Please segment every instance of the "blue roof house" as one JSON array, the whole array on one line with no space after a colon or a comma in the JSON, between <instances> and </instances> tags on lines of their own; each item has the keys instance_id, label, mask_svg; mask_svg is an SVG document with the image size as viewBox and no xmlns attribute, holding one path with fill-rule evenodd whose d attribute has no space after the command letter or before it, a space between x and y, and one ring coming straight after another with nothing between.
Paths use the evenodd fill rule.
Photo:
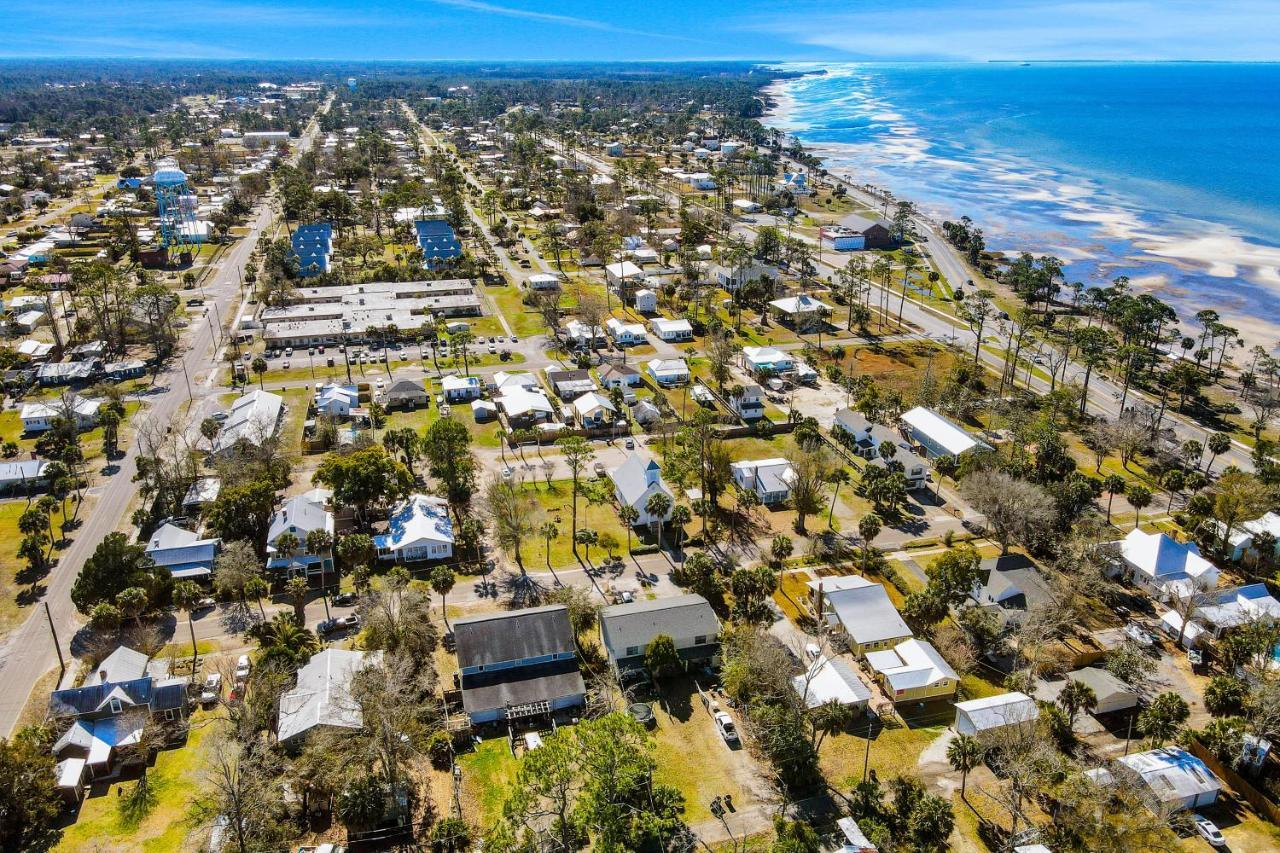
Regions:
<instances>
[{"instance_id":1,"label":"blue roof house","mask_svg":"<svg viewBox=\"0 0 1280 853\"><path fill-rule=\"evenodd\" d=\"M430 220L419 220L414 223L419 245L423 252L425 265L433 267L445 261L462 256L462 247L452 227L444 220L432 219Z\"/></svg>"},{"instance_id":2,"label":"blue roof house","mask_svg":"<svg viewBox=\"0 0 1280 853\"><path fill-rule=\"evenodd\" d=\"M438 497L415 494L395 506L390 515L387 533L373 536L379 559L397 563L449 559L453 553L454 533L447 502Z\"/></svg>"},{"instance_id":3,"label":"blue roof house","mask_svg":"<svg viewBox=\"0 0 1280 853\"><path fill-rule=\"evenodd\" d=\"M324 273L329 270L330 257L332 253L332 224L324 222L298 226L291 236L291 245L293 253L299 260L299 275L304 278Z\"/></svg>"}]
</instances>

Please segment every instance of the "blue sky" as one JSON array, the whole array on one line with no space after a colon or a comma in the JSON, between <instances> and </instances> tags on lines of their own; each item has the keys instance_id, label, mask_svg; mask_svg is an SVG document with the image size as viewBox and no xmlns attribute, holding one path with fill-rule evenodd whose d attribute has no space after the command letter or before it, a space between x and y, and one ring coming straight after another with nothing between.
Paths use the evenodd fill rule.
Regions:
<instances>
[{"instance_id":1,"label":"blue sky","mask_svg":"<svg viewBox=\"0 0 1280 853\"><path fill-rule=\"evenodd\" d=\"M1280 60L1280 3L1275 0L819 0L645 0L641 2L548 0L195 0L189 3L153 0L0 0L5 35L0 56L307 59L645 60L650 59L857 60L1119 59Z\"/></svg>"}]
</instances>

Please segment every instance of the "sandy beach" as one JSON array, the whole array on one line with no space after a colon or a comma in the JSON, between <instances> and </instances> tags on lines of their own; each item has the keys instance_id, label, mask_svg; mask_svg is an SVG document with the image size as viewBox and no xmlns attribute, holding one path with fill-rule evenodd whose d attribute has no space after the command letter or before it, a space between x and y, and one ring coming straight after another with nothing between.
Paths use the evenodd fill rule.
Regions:
<instances>
[{"instance_id":1,"label":"sandy beach","mask_svg":"<svg viewBox=\"0 0 1280 853\"><path fill-rule=\"evenodd\" d=\"M828 74L774 82L762 90L771 102L761 122L795 136L836 175L850 177L853 186L869 183L916 202L923 214L936 221L968 214L985 231L989 248L1010 253L1052 254L1065 262L1067 280L1081 280L1088 286L1105 286L1116 276L1127 275L1133 287L1158 294L1177 309L1185 332L1191 332L1196 311L1212 307L1251 345L1274 348L1280 338L1280 246L1269 245L1226 224L1198 217L1194 211L1161 212L1144 208L1141 199L1124 197L1105 184L1105 176L1075 175L1034 162L1019 154L968 153L930 139L891 105L861 94L856 100L858 121L878 131L866 134L868 141L836 142L845 125L831 121L833 106L796 97L797 87L840 85Z\"/></svg>"}]
</instances>

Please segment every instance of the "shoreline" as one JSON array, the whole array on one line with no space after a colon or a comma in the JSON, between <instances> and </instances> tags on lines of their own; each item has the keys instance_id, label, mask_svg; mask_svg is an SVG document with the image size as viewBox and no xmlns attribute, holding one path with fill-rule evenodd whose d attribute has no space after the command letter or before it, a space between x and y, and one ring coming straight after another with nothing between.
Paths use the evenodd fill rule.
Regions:
<instances>
[{"instance_id":1,"label":"shoreline","mask_svg":"<svg viewBox=\"0 0 1280 853\"><path fill-rule=\"evenodd\" d=\"M967 160L943 157L930 150L934 141L908 130L884 146L893 159L889 168L877 168L861 143L823 142L804 138L808 124L796 114L804 105L791 89L815 78L832 78L823 68L801 76L777 80L760 87L765 106L760 123L802 143L830 175L853 191L867 185L916 202L921 216L935 224L964 215L960 190L944 186L945 177L974 175L998 184L979 194L967 183L963 190L976 198L967 214L987 233L989 250L1013 257L1023 252L1060 257L1072 270L1069 280L1085 277L1085 286L1107 286L1116 276L1127 275L1135 290L1159 296L1174 306L1184 331L1196 328L1195 312L1211 307L1251 345L1259 344L1271 351L1280 339L1280 312L1260 303L1280 304L1280 247L1250 236L1229 225L1180 213L1167 213L1119 195L1096 177L1069 174L1065 169L1038 165L1013 152L998 160L974 156ZM1003 222L999 211L982 210L983 202L1024 204L1027 216L1019 218L1016 208ZM918 162L918 187L903 189L910 182L886 173ZM889 110L884 119L893 122L903 118ZM994 189L1005 193L997 200Z\"/></svg>"}]
</instances>

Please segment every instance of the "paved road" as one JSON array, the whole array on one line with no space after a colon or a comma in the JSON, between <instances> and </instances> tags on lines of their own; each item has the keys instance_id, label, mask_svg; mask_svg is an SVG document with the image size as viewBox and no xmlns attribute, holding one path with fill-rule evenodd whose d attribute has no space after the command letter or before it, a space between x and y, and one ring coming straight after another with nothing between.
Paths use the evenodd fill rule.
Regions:
<instances>
[{"instance_id":1,"label":"paved road","mask_svg":"<svg viewBox=\"0 0 1280 853\"><path fill-rule=\"evenodd\" d=\"M138 493L138 484L134 482L140 442L131 439L123 457L115 461L114 472L104 472L104 482L95 488L96 501L46 579L42 601L46 602L68 667L63 678L64 684L75 675L76 666L69 653L70 641L82 623L68 595L83 565L107 534L126 527ZM211 322L197 321L187 328L180 342L181 352L157 378L151 390L140 397L145 406L135 417L134 434L144 422L169 425L185 420L188 399L197 407L205 398L222 390L197 380L213 372L218 366L219 332ZM37 605L0 647L0 682L6 687L0 694L0 732L10 734L37 680L58 663L43 605ZM224 319L235 297L241 294L241 273L261 235L274 219L270 203L263 203L250 226L250 232L222 256L218 271L204 285L207 303L217 305ZM313 121L293 157L313 144L318 128Z\"/></svg>"}]
</instances>

